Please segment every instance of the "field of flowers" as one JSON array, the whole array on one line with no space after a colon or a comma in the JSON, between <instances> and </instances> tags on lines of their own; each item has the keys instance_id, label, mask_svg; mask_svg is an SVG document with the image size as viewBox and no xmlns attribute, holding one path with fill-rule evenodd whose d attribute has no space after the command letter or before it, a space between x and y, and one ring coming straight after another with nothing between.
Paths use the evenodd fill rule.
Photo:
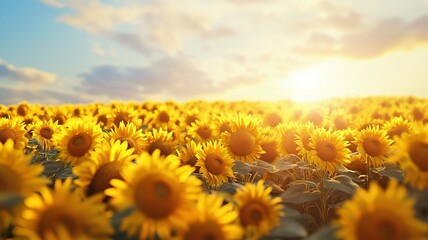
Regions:
<instances>
[{"instance_id":1,"label":"field of flowers","mask_svg":"<svg viewBox=\"0 0 428 240\"><path fill-rule=\"evenodd\" d=\"M287 101L271 102L216 102L194 101L185 103L167 102L123 103L52 106L33 105L27 102L11 106L0 105L0 239L198 239L211 240L242 239L321 239L378 240L427 239L428 232L428 100L411 97L378 97L337 99L308 104Z\"/></svg>"}]
</instances>

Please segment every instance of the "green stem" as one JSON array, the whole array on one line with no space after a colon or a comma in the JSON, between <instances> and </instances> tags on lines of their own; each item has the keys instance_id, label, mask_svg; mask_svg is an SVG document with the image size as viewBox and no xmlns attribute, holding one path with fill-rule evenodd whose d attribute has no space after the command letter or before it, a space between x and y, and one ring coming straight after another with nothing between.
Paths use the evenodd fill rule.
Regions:
<instances>
[{"instance_id":1,"label":"green stem","mask_svg":"<svg viewBox=\"0 0 428 240\"><path fill-rule=\"evenodd\" d=\"M321 211L321 218L323 225L327 223L327 205L325 193L324 184L324 180L326 176L324 170L321 170L322 175L321 173L320 191L321 195L320 197L320 201L321 207L320 205Z\"/></svg>"}]
</instances>

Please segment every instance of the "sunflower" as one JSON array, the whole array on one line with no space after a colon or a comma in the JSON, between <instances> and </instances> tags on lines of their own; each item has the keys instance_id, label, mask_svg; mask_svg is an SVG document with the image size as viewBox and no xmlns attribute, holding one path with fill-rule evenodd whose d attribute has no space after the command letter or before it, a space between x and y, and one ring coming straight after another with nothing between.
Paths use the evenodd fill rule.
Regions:
<instances>
[{"instance_id":1,"label":"sunflower","mask_svg":"<svg viewBox=\"0 0 428 240\"><path fill-rule=\"evenodd\" d=\"M259 180L256 184L246 183L242 189L238 189L234 197L238 209L239 217L239 221L244 230L245 236L251 239L256 239L270 232L275 227L279 225L279 218L285 214L282 212L283 206L280 204L281 200L279 197L272 198L270 195L272 188L270 187L264 188L264 180Z\"/></svg>"},{"instance_id":2,"label":"sunflower","mask_svg":"<svg viewBox=\"0 0 428 240\"><path fill-rule=\"evenodd\" d=\"M61 130L57 123L58 122L53 122L51 119L47 121L39 121L34 124L32 134L33 132L33 138L37 139L45 151L49 150L50 148L55 146L55 142L53 140L53 136L59 133Z\"/></svg>"},{"instance_id":3,"label":"sunflower","mask_svg":"<svg viewBox=\"0 0 428 240\"><path fill-rule=\"evenodd\" d=\"M174 109L165 105L160 105L159 108L150 113L147 117L147 121L146 121L149 128L159 128L166 127L170 125L174 124L177 119Z\"/></svg>"},{"instance_id":4,"label":"sunflower","mask_svg":"<svg viewBox=\"0 0 428 240\"><path fill-rule=\"evenodd\" d=\"M64 160L64 161L73 165L77 165L84 161L88 160L91 153L98 146L99 146L102 140L102 132L100 127L94 121L87 119L75 118L69 120L61 133L55 136L54 141L56 141L58 150L60 151L59 158Z\"/></svg>"},{"instance_id":5,"label":"sunflower","mask_svg":"<svg viewBox=\"0 0 428 240\"><path fill-rule=\"evenodd\" d=\"M141 153L143 150L147 145L147 143L146 138L141 129L140 128L137 132L137 128L133 122L126 124L124 122L120 122L119 127L115 125L113 129L106 135L107 140L112 144L116 141L118 140L122 142L126 142L128 146L128 149L132 148L134 149L134 153L137 154Z\"/></svg>"},{"instance_id":6,"label":"sunflower","mask_svg":"<svg viewBox=\"0 0 428 240\"><path fill-rule=\"evenodd\" d=\"M338 109L333 110L329 117L331 129L332 128L336 130L342 130L346 129L350 127L351 123L350 115L343 109L340 108Z\"/></svg>"},{"instance_id":7,"label":"sunflower","mask_svg":"<svg viewBox=\"0 0 428 240\"><path fill-rule=\"evenodd\" d=\"M166 157L162 157L159 150L155 150L152 155L144 152L137 158L135 166L130 170L124 172L123 176L124 180L114 179L111 182L113 188L108 189L104 192L112 198L111 203L118 209L126 209L134 207L136 209L122 221L120 228L128 233L129 236L135 235L138 231L139 239L154 238L156 235L162 239L166 239L170 237L172 231L183 226L184 222L190 217L188 213L193 208L193 203L198 197L201 191L201 181L196 177L191 175L193 172L193 168L187 165L179 167L180 163L176 156L170 155Z\"/></svg>"},{"instance_id":8,"label":"sunflower","mask_svg":"<svg viewBox=\"0 0 428 240\"><path fill-rule=\"evenodd\" d=\"M389 153L390 147L393 141L389 139L385 131L380 130L378 126L371 126L361 131L355 136L355 142L353 143L357 144L357 150L368 163L370 163L370 166L376 168L382 166L384 163L384 161Z\"/></svg>"},{"instance_id":9,"label":"sunflower","mask_svg":"<svg viewBox=\"0 0 428 240\"><path fill-rule=\"evenodd\" d=\"M189 137L190 136L198 142L205 142L209 140L212 140L216 134L215 133L213 124L209 121L207 120L203 121L199 120L197 120L193 123L192 123L187 132L188 132Z\"/></svg>"},{"instance_id":10,"label":"sunflower","mask_svg":"<svg viewBox=\"0 0 428 240\"><path fill-rule=\"evenodd\" d=\"M25 199L22 214L17 220L17 225L14 230L14 234L19 237L25 237L29 239L39 240L44 239L109 239L109 236L113 233L113 229L110 225L111 214L105 211L105 205L101 203L102 196L98 195L83 200L77 192L72 192L72 183L70 178L63 183L59 179L55 183L53 191L47 187L42 189L40 194L35 194Z\"/></svg>"},{"instance_id":11,"label":"sunflower","mask_svg":"<svg viewBox=\"0 0 428 240\"><path fill-rule=\"evenodd\" d=\"M151 154L157 149L159 149L161 154L161 155L166 156L171 154L175 151L176 145L176 144L173 140L173 133L163 129L157 129L155 128L150 131L145 133L147 140L148 145L146 146L145 150Z\"/></svg>"},{"instance_id":12,"label":"sunflower","mask_svg":"<svg viewBox=\"0 0 428 240\"><path fill-rule=\"evenodd\" d=\"M232 167L234 164L234 160L230 156L227 150L220 142L216 141L211 141L204 144L202 148L196 153L197 161L195 166L200 168L199 172L205 177L208 184L212 186L218 186L227 181L229 177L234 178Z\"/></svg>"},{"instance_id":13,"label":"sunflower","mask_svg":"<svg viewBox=\"0 0 428 240\"><path fill-rule=\"evenodd\" d=\"M112 144L105 143L102 148L98 148L91 157L91 160L81 164L73 169L73 174L79 178L75 182L75 184L81 187L85 194L89 196L99 193L104 193L104 190L111 187L110 180L113 179L122 179L122 171L131 164L132 160L137 156L133 154L134 148L128 149L128 143L118 140Z\"/></svg>"},{"instance_id":14,"label":"sunflower","mask_svg":"<svg viewBox=\"0 0 428 240\"><path fill-rule=\"evenodd\" d=\"M180 148L180 150L177 149L177 154L179 159L181 163L181 165L189 165L193 167L194 167L197 161L196 153L202 150L202 145L190 139L187 139L187 141L185 145ZM199 167L196 167L196 172L199 172Z\"/></svg>"},{"instance_id":15,"label":"sunflower","mask_svg":"<svg viewBox=\"0 0 428 240\"><path fill-rule=\"evenodd\" d=\"M394 139L395 136L400 137L403 133L407 133L412 129L413 125L412 123L407 120L403 119L403 117L399 116L395 117L387 122L382 126L382 130L385 131L390 139Z\"/></svg>"},{"instance_id":16,"label":"sunflower","mask_svg":"<svg viewBox=\"0 0 428 240\"><path fill-rule=\"evenodd\" d=\"M298 155L299 153L298 146L296 143L297 137L297 133L296 131L298 124L294 122L290 122L288 123L284 123L277 126L277 130L279 139L278 150L279 151L281 155L286 155L291 154Z\"/></svg>"},{"instance_id":17,"label":"sunflower","mask_svg":"<svg viewBox=\"0 0 428 240\"><path fill-rule=\"evenodd\" d=\"M133 122L137 124L135 121L137 121L136 117L137 113L134 109L129 106L123 104L111 110L110 114L107 115L108 121L108 122L113 124L115 126L119 126L122 121L126 124Z\"/></svg>"},{"instance_id":18,"label":"sunflower","mask_svg":"<svg viewBox=\"0 0 428 240\"><path fill-rule=\"evenodd\" d=\"M305 161L308 161L308 156L310 151L313 150L309 145L311 137L312 132L316 129L312 122L308 122L301 124L297 125L295 141L294 142L297 146L296 150L298 151L298 156Z\"/></svg>"},{"instance_id":19,"label":"sunflower","mask_svg":"<svg viewBox=\"0 0 428 240\"><path fill-rule=\"evenodd\" d=\"M0 142L0 194L11 193L17 193L25 197L31 193L39 190L47 184L48 180L39 177L43 171L43 167L40 165L30 165L31 156L25 155L23 151L14 148L14 144L13 141L9 139L4 144Z\"/></svg>"},{"instance_id":20,"label":"sunflower","mask_svg":"<svg viewBox=\"0 0 428 240\"><path fill-rule=\"evenodd\" d=\"M358 130L349 128L348 129L342 130L341 131L345 138L345 140L349 143L348 148L352 153L353 153L357 152L357 148L358 146L354 143L355 139L355 137L359 132Z\"/></svg>"},{"instance_id":21,"label":"sunflower","mask_svg":"<svg viewBox=\"0 0 428 240\"><path fill-rule=\"evenodd\" d=\"M396 146L393 153L389 159L389 161L398 162L400 167L405 173L404 181L410 183L411 186L415 187L420 190L425 189L428 185L428 126L423 127L419 127L414 131L407 135L405 135L401 138L397 139Z\"/></svg>"},{"instance_id":22,"label":"sunflower","mask_svg":"<svg viewBox=\"0 0 428 240\"><path fill-rule=\"evenodd\" d=\"M57 109L53 111L48 113L48 115L53 122L57 122L59 126L60 125L64 125L67 122L68 116L63 110Z\"/></svg>"},{"instance_id":23,"label":"sunflower","mask_svg":"<svg viewBox=\"0 0 428 240\"><path fill-rule=\"evenodd\" d=\"M276 136L275 132L270 129L271 128L266 128L263 133L263 134L261 138L260 144L262 148L265 153L261 154L259 159L267 162L273 164L280 158L280 155L277 149L277 145L278 145Z\"/></svg>"},{"instance_id":24,"label":"sunflower","mask_svg":"<svg viewBox=\"0 0 428 240\"><path fill-rule=\"evenodd\" d=\"M231 132L223 132L221 135L221 139L223 143L227 148L229 152L236 160L240 160L251 163L256 159L260 157L264 152L260 145L259 133L258 129L259 125L257 121L250 116L242 116L240 113L231 123Z\"/></svg>"},{"instance_id":25,"label":"sunflower","mask_svg":"<svg viewBox=\"0 0 428 240\"><path fill-rule=\"evenodd\" d=\"M309 162L315 164L318 168L322 170L327 170L331 174L337 170L340 165L346 165L350 160L350 151L347 147L348 143L344 139L343 135L338 131L327 130L323 128L318 128L313 131L309 145L313 150L309 151L308 160Z\"/></svg>"},{"instance_id":26,"label":"sunflower","mask_svg":"<svg viewBox=\"0 0 428 240\"><path fill-rule=\"evenodd\" d=\"M371 184L368 190L362 188L358 189L352 199L345 202L342 208L337 211L338 219L333 223L339 228L336 232L336 236L341 239L348 240L364 240L368 239L379 240L399 240L403 239L414 240L424 239L428 229L427 225L416 219L413 207L415 200L407 196L406 189L398 184L395 180L391 180L386 190L383 190L380 186L375 183Z\"/></svg>"},{"instance_id":27,"label":"sunflower","mask_svg":"<svg viewBox=\"0 0 428 240\"><path fill-rule=\"evenodd\" d=\"M7 140L8 139L12 139L14 143L14 147L17 149L24 149L24 147L27 141L27 139L25 136L26 132L24 124L21 122L20 118L3 118L1 119L0 120L0 143L4 144Z\"/></svg>"},{"instance_id":28,"label":"sunflower","mask_svg":"<svg viewBox=\"0 0 428 240\"><path fill-rule=\"evenodd\" d=\"M266 112L263 117L263 121L264 125L272 128L276 127L278 124L283 123L283 116L279 113L276 111L271 111L273 110Z\"/></svg>"},{"instance_id":29,"label":"sunflower","mask_svg":"<svg viewBox=\"0 0 428 240\"><path fill-rule=\"evenodd\" d=\"M224 198L217 194L201 194L192 213L192 217L187 223L185 228L178 231L178 239L192 239L197 240L201 239L220 240L237 240L242 239L242 230L240 225L236 224L238 214L232 203L230 203L223 205Z\"/></svg>"}]
</instances>

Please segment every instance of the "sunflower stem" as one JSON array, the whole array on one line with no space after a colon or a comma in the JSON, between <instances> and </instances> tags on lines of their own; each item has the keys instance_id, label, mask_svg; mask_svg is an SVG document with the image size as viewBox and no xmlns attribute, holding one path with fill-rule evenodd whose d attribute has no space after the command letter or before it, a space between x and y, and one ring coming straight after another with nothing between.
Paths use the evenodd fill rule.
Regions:
<instances>
[{"instance_id":1,"label":"sunflower stem","mask_svg":"<svg viewBox=\"0 0 428 240\"><path fill-rule=\"evenodd\" d=\"M366 189L369 189L369 187L371 179L371 169L370 165L371 165L370 157L367 157L367 162L366 160L367 166L367 178L366 185Z\"/></svg>"},{"instance_id":2,"label":"sunflower stem","mask_svg":"<svg viewBox=\"0 0 428 240\"><path fill-rule=\"evenodd\" d=\"M321 174L320 189L320 195L321 193L320 200L321 220L323 225L327 223L327 204L325 194L324 183L324 179L326 176L325 171L323 170L321 170Z\"/></svg>"}]
</instances>

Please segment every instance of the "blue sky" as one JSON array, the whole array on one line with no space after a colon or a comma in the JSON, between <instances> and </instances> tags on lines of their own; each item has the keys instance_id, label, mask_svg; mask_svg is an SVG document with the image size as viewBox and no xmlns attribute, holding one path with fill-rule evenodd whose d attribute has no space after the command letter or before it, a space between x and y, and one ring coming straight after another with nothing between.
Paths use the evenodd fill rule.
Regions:
<instances>
[{"instance_id":1,"label":"blue sky","mask_svg":"<svg viewBox=\"0 0 428 240\"><path fill-rule=\"evenodd\" d=\"M180 1L156 0L141 1L133 0L90 0L32 0L20 1L7 0L0 3L0 104L15 104L22 101L33 103L51 104L123 101L161 101L169 99L183 101L195 99L216 100L277 100L286 98L298 101L311 101L335 97L378 95L411 95L426 97L428 84L425 78L428 74L425 64L428 59L428 0L371 1L279 0L227 0L211 1L189 0Z\"/></svg>"}]
</instances>

